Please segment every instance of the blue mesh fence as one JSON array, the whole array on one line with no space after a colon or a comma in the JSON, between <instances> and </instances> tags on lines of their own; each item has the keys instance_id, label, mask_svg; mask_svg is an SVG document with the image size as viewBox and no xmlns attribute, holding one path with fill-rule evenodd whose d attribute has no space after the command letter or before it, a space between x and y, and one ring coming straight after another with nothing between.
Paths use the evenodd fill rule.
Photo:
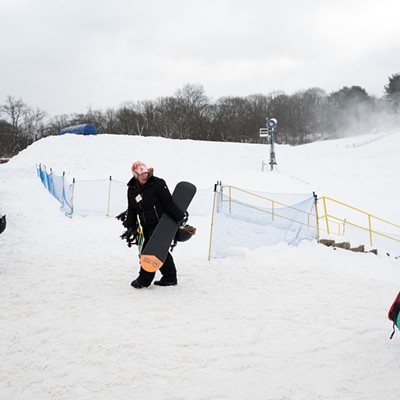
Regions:
<instances>
[{"instance_id":1,"label":"blue mesh fence","mask_svg":"<svg viewBox=\"0 0 400 400\"><path fill-rule=\"evenodd\" d=\"M45 166L39 165L37 168L37 173L44 186L54 198L58 200L61 203L60 210L66 214L64 215L72 216L73 212L73 189L74 183L70 184L64 175L62 176L55 175L52 171L48 172Z\"/></svg>"},{"instance_id":2,"label":"blue mesh fence","mask_svg":"<svg viewBox=\"0 0 400 400\"><path fill-rule=\"evenodd\" d=\"M119 181L110 179L98 180L74 180L70 184L65 175L60 176L53 173L53 171L48 172L45 166L39 165L37 168L37 173L44 186L54 198L61 202L60 210L68 216L79 215L83 216L92 215L117 215L126 209L127 205L127 201L126 194L127 190L126 183Z\"/></svg>"}]
</instances>

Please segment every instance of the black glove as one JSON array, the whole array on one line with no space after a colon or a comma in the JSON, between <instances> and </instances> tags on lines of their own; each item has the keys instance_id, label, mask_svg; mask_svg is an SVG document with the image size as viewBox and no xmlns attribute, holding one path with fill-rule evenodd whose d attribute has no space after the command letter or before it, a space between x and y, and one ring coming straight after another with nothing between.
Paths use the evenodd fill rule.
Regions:
<instances>
[{"instance_id":1,"label":"black glove","mask_svg":"<svg viewBox=\"0 0 400 400\"><path fill-rule=\"evenodd\" d=\"M115 218L121 221L122 223L126 221L127 215L127 210L123 212L116 216Z\"/></svg>"},{"instance_id":2,"label":"black glove","mask_svg":"<svg viewBox=\"0 0 400 400\"><path fill-rule=\"evenodd\" d=\"M121 239L126 240L128 247L131 247L132 245L137 243L137 238L138 234L137 231L132 228L128 228L120 237Z\"/></svg>"}]
</instances>

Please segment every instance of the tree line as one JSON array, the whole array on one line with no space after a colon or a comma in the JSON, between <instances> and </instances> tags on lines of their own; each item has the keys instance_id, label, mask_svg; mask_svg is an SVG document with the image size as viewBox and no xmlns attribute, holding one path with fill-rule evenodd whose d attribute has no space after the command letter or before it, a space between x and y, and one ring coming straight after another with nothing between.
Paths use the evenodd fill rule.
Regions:
<instances>
[{"instance_id":1,"label":"tree line","mask_svg":"<svg viewBox=\"0 0 400 400\"><path fill-rule=\"evenodd\" d=\"M58 134L61 129L70 126L89 123L96 126L98 134L120 134L146 136L160 136L165 138L256 143L261 143L266 140L259 137L259 129L266 126L266 118L275 118L279 121L275 141L282 144L298 145L318 140L341 137L348 133L353 135L383 130L400 119L400 73L389 76L381 98L369 95L365 89L359 86L344 87L328 94L322 88L311 88L288 95L283 92L274 92L267 95L257 94L244 97L228 96L212 101L208 98L202 85L196 84L187 84L177 91L174 96L158 98L152 101L125 102L117 109L96 110L88 109L86 113L56 116L49 119L46 112L29 106L21 100L8 95L4 104L0 106L0 157L11 157L42 137Z\"/></svg>"}]
</instances>

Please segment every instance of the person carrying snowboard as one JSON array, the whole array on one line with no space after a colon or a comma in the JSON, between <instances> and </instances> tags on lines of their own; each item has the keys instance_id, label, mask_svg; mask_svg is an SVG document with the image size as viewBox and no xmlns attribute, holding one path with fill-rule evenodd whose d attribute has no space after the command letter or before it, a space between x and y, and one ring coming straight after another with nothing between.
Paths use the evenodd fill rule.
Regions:
<instances>
[{"instance_id":1,"label":"person carrying snowboard","mask_svg":"<svg viewBox=\"0 0 400 400\"><path fill-rule=\"evenodd\" d=\"M153 168L148 169L144 163L140 161L135 161L131 168L133 176L128 183L127 198L128 196L128 206L126 218L123 224L128 230L120 237L127 240L135 240L137 233L137 219L138 217L143 230L144 240L144 247L152 234L164 212L168 213L174 220L180 223L185 221L187 217L187 213L183 212L175 203L164 179L162 179L153 175ZM177 285L177 273L173 258L169 251L167 257L163 265L160 269L162 276L160 280L154 282L155 285L164 286L168 286ZM131 282L131 286L137 289L148 287L154 279L155 273L146 271L141 266L138 278Z\"/></svg>"}]
</instances>

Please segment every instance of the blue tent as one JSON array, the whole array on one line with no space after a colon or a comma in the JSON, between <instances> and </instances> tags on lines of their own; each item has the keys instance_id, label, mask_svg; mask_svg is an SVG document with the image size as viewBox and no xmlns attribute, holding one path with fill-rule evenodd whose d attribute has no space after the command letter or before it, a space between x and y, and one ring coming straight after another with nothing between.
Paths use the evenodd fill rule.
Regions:
<instances>
[{"instance_id":1,"label":"blue tent","mask_svg":"<svg viewBox=\"0 0 400 400\"><path fill-rule=\"evenodd\" d=\"M91 124L83 124L81 125L72 126L65 128L61 129L59 133L60 135L67 134L73 134L92 135L96 135L97 131L95 126Z\"/></svg>"}]
</instances>

